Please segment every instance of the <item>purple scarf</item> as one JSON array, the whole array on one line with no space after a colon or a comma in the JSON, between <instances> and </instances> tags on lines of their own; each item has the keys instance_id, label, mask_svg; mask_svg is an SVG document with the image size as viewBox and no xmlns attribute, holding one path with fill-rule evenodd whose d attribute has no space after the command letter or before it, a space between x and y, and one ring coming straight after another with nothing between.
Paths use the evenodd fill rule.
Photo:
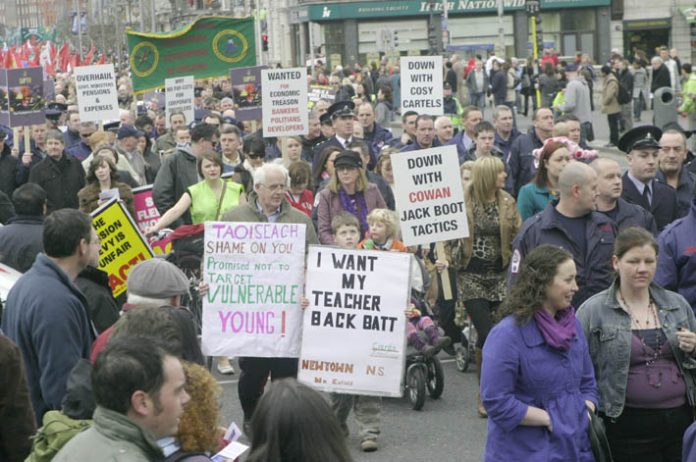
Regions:
<instances>
[{"instance_id":1,"label":"purple scarf","mask_svg":"<svg viewBox=\"0 0 696 462\"><path fill-rule=\"evenodd\" d=\"M342 205L343 210L355 216L360 221L360 233L361 237L364 236L368 229L367 216L367 205L363 192L356 192L353 196L348 195L342 187L340 187L338 192L340 201ZM356 205L357 207L360 210L356 210Z\"/></svg>"},{"instance_id":2,"label":"purple scarf","mask_svg":"<svg viewBox=\"0 0 696 462\"><path fill-rule=\"evenodd\" d=\"M574 307L571 306L558 312L555 317L551 315L544 309L538 309L534 314L534 319L546 342L552 347L564 351L568 351L570 347L570 342L576 335L576 320Z\"/></svg>"}]
</instances>

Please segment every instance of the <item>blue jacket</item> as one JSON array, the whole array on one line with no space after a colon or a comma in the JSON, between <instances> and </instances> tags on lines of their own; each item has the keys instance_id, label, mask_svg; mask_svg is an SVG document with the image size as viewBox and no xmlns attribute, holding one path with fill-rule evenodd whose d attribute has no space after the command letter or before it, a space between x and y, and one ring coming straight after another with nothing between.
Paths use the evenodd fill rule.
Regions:
<instances>
[{"instance_id":1,"label":"blue jacket","mask_svg":"<svg viewBox=\"0 0 696 462\"><path fill-rule=\"evenodd\" d=\"M437 137L433 137L433 139L432 144L430 148L424 148L419 145L417 141L416 141L401 148L400 152L405 152L414 151L433 148L441 146L441 144Z\"/></svg>"},{"instance_id":2,"label":"blue jacket","mask_svg":"<svg viewBox=\"0 0 696 462\"><path fill-rule=\"evenodd\" d=\"M647 230L656 236L657 234L657 227L654 218L651 213L636 204L632 204L619 197L617 202L618 212L616 220L617 231L619 232L630 227L641 227Z\"/></svg>"},{"instance_id":3,"label":"blue jacket","mask_svg":"<svg viewBox=\"0 0 696 462\"><path fill-rule=\"evenodd\" d=\"M503 152L505 156L506 163L510 162L509 161L509 157L512 145L514 142L521 134L516 128L513 128L507 140L503 139L496 130L495 137L494 145Z\"/></svg>"},{"instance_id":4,"label":"blue jacket","mask_svg":"<svg viewBox=\"0 0 696 462\"><path fill-rule=\"evenodd\" d=\"M615 281L608 289L597 294L586 301L579 309L577 315L589 343L589 352L594 368L600 396L599 410L611 418L618 418L624 410L627 384L631 361L632 324L630 315L622 308L617 299L618 285ZM651 283L650 294L655 303L663 332L669 342L673 356L687 387L687 400L692 407L696 390L694 378L688 370L696 367L696 361L681 350L676 334L678 328L683 327L692 331L696 331L696 318L686 302L680 295Z\"/></svg>"},{"instance_id":5,"label":"blue jacket","mask_svg":"<svg viewBox=\"0 0 696 462\"><path fill-rule=\"evenodd\" d=\"M513 242L513 254L509 270L509 283L511 284L519 272L521 263L526 255L539 245L544 244L557 245L572 254L576 265L577 275L576 279L579 289L573 298L573 306L579 306L589 297L609 287L613 280L613 270L611 266L614 241L617 233L615 224L606 216L597 212L591 212L586 223L586 255L579 255L579 251L571 235L567 234L558 221L555 212L557 201L550 203L542 212L526 220Z\"/></svg>"},{"instance_id":6,"label":"blue jacket","mask_svg":"<svg viewBox=\"0 0 696 462\"><path fill-rule=\"evenodd\" d=\"M65 152L69 154L79 160L84 161L92 152L90 146L83 141L79 141L81 142L76 143L69 147L65 147Z\"/></svg>"},{"instance_id":7,"label":"blue jacket","mask_svg":"<svg viewBox=\"0 0 696 462\"><path fill-rule=\"evenodd\" d=\"M551 193L547 187L540 188L535 182L530 182L522 187L518 192L517 203L518 209L523 221L545 209L548 203L556 198Z\"/></svg>"},{"instance_id":8,"label":"blue jacket","mask_svg":"<svg viewBox=\"0 0 696 462\"><path fill-rule=\"evenodd\" d=\"M683 167L680 173L679 180L676 191L677 199L677 213L678 217L683 217L687 215L691 207L691 202L694 197L694 193L696 188L696 175L688 170L687 168ZM662 171L658 169L655 179L656 181L669 186Z\"/></svg>"},{"instance_id":9,"label":"blue jacket","mask_svg":"<svg viewBox=\"0 0 696 462\"><path fill-rule=\"evenodd\" d=\"M508 159L513 179L516 197L520 189L534 178L537 169L534 165L534 161L533 150L543 147L543 142L537 135L533 126L527 134L521 135L512 143Z\"/></svg>"},{"instance_id":10,"label":"blue jacket","mask_svg":"<svg viewBox=\"0 0 696 462\"><path fill-rule=\"evenodd\" d=\"M466 160L467 154L473 145L474 147L474 141L468 137L464 138L465 134L465 130L462 130L454 136L450 141L445 144L450 145L456 145L457 149L459 160L460 165Z\"/></svg>"},{"instance_id":11,"label":"blue jacket","mask_svg":"<svg viewBox=\"0 0 696 462\"><path fill-rule=\"evenodd\" d=\"M660 251L658 255L657 269L654 280L658 284L669 290L677 292L685 298L694 310L696 309L696 200L693 200L689 215L677 220L662 231L658 238L658 242Z\"/></svg>"},{"instance_id":12,"label":"blue jacket","mask_svg":"<svg viewBox=\"0 0 696 462\"><path fill-rule=\"evenodd\" d=\"M392 132L376 123L373 123L373 130L369 132L365 129L363 135L363 141L369 146L371 157L374 163L379 158L379 154L382 148L388 145L388 143L393 137Z\"/></svg>"},{"instance_id":13,"label":"blue jacket","mask_svg":"<svg viewBox=\"0 0 696 462\"><path fill-rule=\"evenodd\" d=\"M485 462L517 461L542 462L557 462L566 461L587 462L594 461L588 434L589 421L585 399L597 404L598 398L594 374L585 336L579 322L576 321L577 334L567 352L552 348L547 343L533 318L519 325L514 317L508 316L492 329L484 345L481 380L481 399L488 413L488 433L484 455ZM541 408L549 413L553 426L552 434L546 427L519 425L530 406Z\"/></svg>"},{"instance_id":14,"label":"blue jacket","mask_svg":"<svg viewBox=\"0 0 696 462\"><path fill-rule=\"evenodd\" d=\"M689 461L696 460L696 422L688 427L683 436L682 457L682 461Z\"/></svg>"},{"instance_id":15,"label":"blue jacket","mask_svg":"<svg viewBox=\"0 0 696 462\"><path fill-rule=\"evenodd\" d=\"M37 422L41 422L43 414L48 411L61 409L61 403L65 394L67 377L80 358L88 359L94 335L83 294L76 288L66 273L44 254L39 254L32 268L20 278L10 291L2 321L3 330L19 347L23 354L30 394Z\"/></svg>"}]
</instances>

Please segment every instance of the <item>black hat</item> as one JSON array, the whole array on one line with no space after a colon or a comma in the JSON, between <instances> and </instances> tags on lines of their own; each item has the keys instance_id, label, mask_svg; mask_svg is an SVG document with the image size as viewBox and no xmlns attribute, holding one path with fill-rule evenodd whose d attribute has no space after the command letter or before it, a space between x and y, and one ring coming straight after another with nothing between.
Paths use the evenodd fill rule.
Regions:
<instances>
[{"instance_id":1,"label":"black hat","mask_svg":"<svg viewBox=\"0 0 696 462\"><path fill-rule=\"evenodd\" d=\"M325 114L320 115L319 120L321 125L331 125L331 114L328 112L323 113Z\"/></svg>"},{"instance_id":2,"label":"black hat","mask_svg":"<svg viewBox=\"0 0 696 462\"><path fill-rule=\"evenodd\" d=\"M139 131L137 128L132 125L125 124L121 126L118 130L117 135L117 140L121 140L128 137L138 137L143 136L143 132Z\"/></svg>"},{"instance_id":3,"label":"black hat","mask_svg":"<svg viewBox=\"0 0 696 462\"><path fill-rule=\"evenodd\" d=\"M358 153L354 151L348 150L343 150L338 154L333 163L335 168L337 168L341 166L345 166L355 168L362 168L362 161Z\"/></svg>"},{"instance_id":4,"label":"black hat","mask_svg":"<svg viewBox=\"0 0 696 462\"><path fill-rule=\"evenodd\" d=\"M63 113L59 110L51 109L47 109L43 112L46 118L57 122Z\"/></svg>"},{"instance_id":5,"label":"black hat","mask_svg":"<svg viewBox=\"0 0 696 462\"><path fill-rule=\"evenodd\" d=\"M56 102L52 102L48 103L47 108L49 110L62 112L66 112L68 108L69 107L65 104Z\"/></svg>"},{"instance_id":6,"label":"black hat","mask_svg":"<svg viewBox=\"0 0 696 462\"><path fill-rule=\"evenodd\" d=\"M116 120L118 121L105 122L103 125L104 130L107 131L117 131L120 125L120 121Z\"/></svg>"},{"instance_id":7,"label":"black hat","mask_svg":"<svg viewBox=\"0 0 696 462\"><path fill-rule=\"evenodd\" d=\"M195 87L194 90L194 96L197 97L201 97L204 89L203 87Z\"/></svg>"},{"instance_id":8,"label":"black hat","mask_svg":"<svg viewBox=\"0 0 696 462\"><path fill-rule=\"evenodd\" d=\"M351 101L345 100L347 101L342 101L332 104L328 109L327 113L330 115L331 119L334 119L338 117L353 117L354 115L353 111L356 105Z\"/></svg>"},{"instance_id":9,"label":"black hat","mask_svg":"<svg viewBox=\"0 0 696 462\"><path fill-rule=\"evenodd\" d=\"M449 82L444 82L443 87L443 89L448 90L452 90L452 88Z\"/></svg>"},{"instance_id":10,"label":"black hat","mask_svg":"<svg viewBox=\"0 0 696 462\"><path fill-rule=\"evenodd\" d=\"M622 151L628 154L635 149L660 149L659 140L662 135L662 131L658 127L648 125L633 128L624 134L619 141L618 148Z\"/></svg>"}]
</instances>

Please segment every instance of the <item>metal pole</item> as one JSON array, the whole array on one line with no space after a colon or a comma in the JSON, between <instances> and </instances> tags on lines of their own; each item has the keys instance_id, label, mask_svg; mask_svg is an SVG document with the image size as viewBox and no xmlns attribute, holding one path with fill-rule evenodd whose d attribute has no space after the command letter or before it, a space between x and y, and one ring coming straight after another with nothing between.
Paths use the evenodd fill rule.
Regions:
<instances>
[{"instance_id":1,"label":"metal pole","mask_svg":"<svg viewBox=\"0 0 696 462\"><path fill-rule=\"evenodd\" d=\"M536 17L532 15L531 20L532 39L533 49L533 56L536 70L536 74L539 75L538 56L537 32ZM536 93L537 107L541 107L540 89L539 89L537 84L536 89Z\"/></svg>"},{"instance_id":2,"label":"metal pole","mask_svg":"<svg viewBox=\"0 0 696 462\"><path fill-rule=\"evenodd\" d=\"M100 9L99 16L100 24L100 28L102 47L102 53L106 53L106 43L104 27L104 0L100 0L99 3Z\"/></svg>"},{"instance_id":3,"label":"metal pole","mask_svg":"<svg viewBox=\"0 0 696 462\"><path fill-rule=\"evenodd\" d=\"M115 9L116 21L116 34L115 34L117 38L116 43L117 49L118 69L120 70L122 63L122 44L121 37L125 34L122 28L121 19L122 9L122 5L118 5Z\"/></svg>"},{"instance_id":4,"label":"metal pole","mask_svg":"<svg viewBox=\"0 0 696 462\"><path fill-rule=\"evenodd\" d=\"M79 47L78 52L80 63L82 60L82 52L83 48L82 35L81 21L80 0L75 0L74 3L76 6L77 21L78 35L78 45Z\"/></svg>"},{"instance_id":5,"label":"metal pole","mask_svg":"<svg viewBox=\"0 0 696 462\"><path fill-rule=\"evenodd\" d=\"M442 0L442 6L443 4L442 13L442 25L443 47L446 52L448 47L450 43L450 39L448 27L448 6L449 2L446 0Z\"/></svg>"},{"instance_id":6,"label":"metal pole","mask_svg":"<svg viewBox=\"0 0 696 462\"><path fill-rule=\"evenodd\" d=\"M504 9L503 0L498 0L497 2L498 24L498 28L500 53L500 57L504 58L506 53L505 42L504 20L503 22L504 14Z\"/></svg>"},{"instance_id":7,"label":"metal pole","mask_svg":"<svg viewBox=\"0 0 696 462\"><path fill-rule=\"evenodd\" d=\"M139 0L140 23L140 30L141 32L145 32L144 19L144 9L143 0Z\"/></svg>"},{"instance_id":8,"label":"metal pole","mask_svg":"<svg viewBox=\"0 0 696 462\"><path fill-rule=\"evenodd\" d=\"M151 32L153 33L157 32L156 27L156 8L155 1L157 0L150 0L151 12Z\"/></svg>"}]
</instances>

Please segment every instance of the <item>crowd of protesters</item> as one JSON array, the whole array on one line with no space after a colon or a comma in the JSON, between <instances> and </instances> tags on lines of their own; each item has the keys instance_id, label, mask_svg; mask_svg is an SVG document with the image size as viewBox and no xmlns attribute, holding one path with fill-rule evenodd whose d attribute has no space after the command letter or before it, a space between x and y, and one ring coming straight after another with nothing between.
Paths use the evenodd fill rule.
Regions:
<instances>
[{"instance_id":1,"label":"crowd of protesters","mask_svg":"<svg viewBox=\"0 0 696 462\"><path fill-rule=\"evenodd\" d=\"M385 62L326 69L321 63L311 69L310 84L329 85L333 97L313 102L305 135L279 138L263 137L261 122L236 119L236 93L226 78L196 81L193 121L176 111L167 118L157 99L139 100L124 69L117 82L121 112L119 121L81 122L70 73L57 74L56 97L46 111L47 123L30 127L28 151L6 126L0 129L0 262L24 273L10 291L3 310L0 343L0 460L98 460L206 460L225 444L219 413L220 390L202 355L190 311L181 305L190 283L179 268L159 258L140 263L129 272L127 296L113 298L106 274L98 268L100 241L88 215L114 196L134 215L132 188L152 184L154 203L162 216L146 233L214 220L306 224L306 244L411 252L434 278L427 297L441 333L420 308L410 307L409 340L431 355L442 350L451 355L469 318L478 335L474 350L479 387L476 413L489 421L484 460L596 460L588 433L591 416L603 420L614 461L680 461L696 457L693 409L696 404L696 289L694 248L696 244L696 165L688 146L689 131L676 124L635 126L658 88L669 87L680 95L679 111L692 130L696 112L696 78L673 51L662 48L649 61L642 51L626 60L617 52L601 67L582 54L565 63L550 49L538 63L510 58L448 58L443 70L445 114L437 118L401 109L400 69ZM252 445L247 461L349 461L346 418L353 407L360 427L360 448L367 452L379 449L381 399L335 394L330 403L297 381L298 359L241 357L238 390L244 426ZM406 248L396 232L393 159L401 154L447 145L457 147L470 233L468 238L446 242L444 256L429 246ZM626 154L627 170L592 149L594 100L607 116L611 145ZM457 301L449 304L437 290L441 271L450 271ZM71 436L53 445L49 427L59 421ZM530 116L531 128L524 134L516 128L519 116ZM229 358L218 358L217 371L235 373ZM419 329L429 332L427 342L414 334Z\"/></svg>"}]
</instances>

